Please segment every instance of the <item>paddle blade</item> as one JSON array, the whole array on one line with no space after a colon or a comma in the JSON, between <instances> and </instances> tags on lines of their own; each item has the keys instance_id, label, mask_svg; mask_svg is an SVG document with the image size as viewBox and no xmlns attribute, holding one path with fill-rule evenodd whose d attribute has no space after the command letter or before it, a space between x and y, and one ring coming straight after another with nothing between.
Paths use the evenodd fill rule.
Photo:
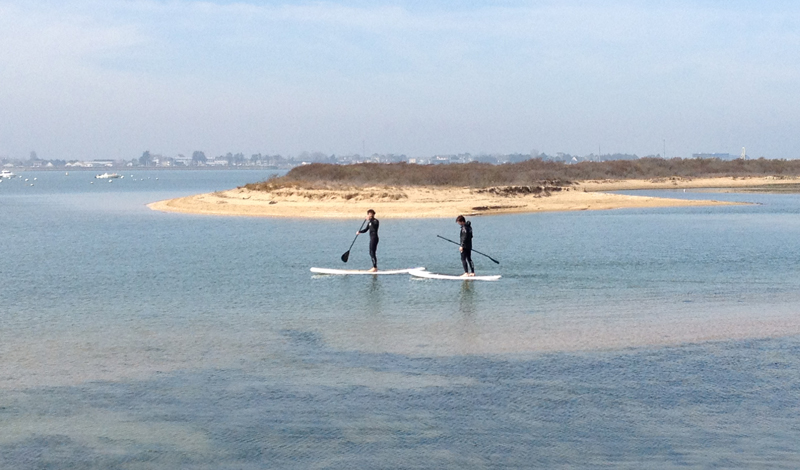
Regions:
<instances>
[{"instance_id":1,"label":"paddle blade","mask_svg":"<svg viewBox=\"0 0 800 470\"><path fill-rule=\"evenodd\" d=\"M349 258L350 251L348 249L348 251L344 253L341 257L341 259L344 263L348 263L347 262Z\"/></svg>"}]
</instances>

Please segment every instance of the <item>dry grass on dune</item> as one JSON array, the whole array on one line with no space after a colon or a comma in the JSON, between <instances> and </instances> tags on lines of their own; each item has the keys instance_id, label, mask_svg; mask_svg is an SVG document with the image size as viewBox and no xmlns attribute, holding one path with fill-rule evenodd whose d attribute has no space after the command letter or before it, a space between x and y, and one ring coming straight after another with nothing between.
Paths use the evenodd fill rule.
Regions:
<instances>
[{"instance_id":1,"label":"dry grass on dune","mask_svg":"<svg viewBox=\"0 0 800 470\"><path fill-rule=\"evenodd\" d=\"M360 186L367 185L426 186L483 187L514 184L523 185L536 185L564 186L572 183L558 178L547 178L526 170L518 164L498 165L479 163L436 165L421 165L401 163L389 164L366 163L351 165L313 164L294 168L283 178L288 181L325 182L347 183ZM541 162L549 166L551 162Z\"/></svg>"},{"instance_id":2,"label":"dry grass on dune","mask_svg":"<svg viewBox=\"0 0 800 470\"><path fill-rule=\"evenodd\" d=\"M290 180L278 177L274 177L261 182L248 184L238 188L254 191L267 192L279 197L288 198L298 198L308 200L330 200L341 199L347 201L375 200L392 201L407 199L407 194L399 188L390 186L374 187L367 190L355 185L332 182Z\"/></svg>"},{"instance_id":3,"label":"dry grass on dune","mask_svg":"<svg viewBox=\"0 0 800 470\"><path fill-rule=\"evenodd\" d=\"M637 160L623 160L603 162L585 162L570 164L535 159L519 163L498 165L479 163L436 165L421 165L401 163L389 164L366 163L351 165L311 164L294 168L284 176L244 186L246 189L272 192L278 190L328 190L339 191L367 186L382 186L394 191L399 186L437 186L487 188L492 186L549 187L571 186L573 181L639 179L764 176L768 175L787 176L800 176L800 160L770 160L766 159L722 161L715 159L671 159L645 158Z\"/></svg>"}]
</instances>

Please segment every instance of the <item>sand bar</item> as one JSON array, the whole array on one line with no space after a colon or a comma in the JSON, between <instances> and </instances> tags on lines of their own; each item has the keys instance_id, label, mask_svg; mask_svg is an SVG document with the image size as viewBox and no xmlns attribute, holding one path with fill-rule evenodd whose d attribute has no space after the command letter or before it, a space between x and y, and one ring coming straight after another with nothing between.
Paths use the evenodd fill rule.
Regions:
<instances>
[{"instance_id":1,"label":"sand bar","mask_svg":"<svg viewBox=\"0 0 800 470\"><path fill-rule=\"evenodd\" d=\"M228 216L322 218L349 218L372 207L383 218L427 218L450 217L454 214L478 215L556 211L603 210L626 208L641 208L725 205L734 203L710 200L690 200L611 194L606 191L653 189L742 188L800 183L799 178L753 177L749 178L668 178L648 180L594 180L578 182L562 189L551 188L536 194L519 194L503 195L475 188L430 187L377 187L320 189L282 188L273 192L255 191L240 188L155 202L148 205L153 210L183 213Z\"/></svg>"}]
</instances>

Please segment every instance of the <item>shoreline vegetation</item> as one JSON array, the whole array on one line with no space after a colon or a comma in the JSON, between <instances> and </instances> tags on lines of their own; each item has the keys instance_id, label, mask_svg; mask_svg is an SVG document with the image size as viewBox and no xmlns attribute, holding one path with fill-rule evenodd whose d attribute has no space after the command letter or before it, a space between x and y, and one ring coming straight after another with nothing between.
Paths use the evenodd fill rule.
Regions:
<instances>
[{"instance_id":1,"label":"shoreline vegetation","mask_svg":"<svg viewBox=\"0 0 800 470\"><path fill-rule=\"evenodd\" d=\"M294 168L283 176L229 190L155 202L147 206L158 211L213 215L275 217L351 218L372 208L383 218L412 218L468 216L528 212L591 210L630 208L724 205L733 203L708 200L691 200L614 194L610 191L653 189L739 189L790 192L800 189L800 160L745 160L723 161L711 159L671 160L651 158L632 161L587 162L572 164L534 160L513 164L496 165L477 163L440 165L390 164L362 164L350 165L312 164Z\"/></svg>"}]
</instances>

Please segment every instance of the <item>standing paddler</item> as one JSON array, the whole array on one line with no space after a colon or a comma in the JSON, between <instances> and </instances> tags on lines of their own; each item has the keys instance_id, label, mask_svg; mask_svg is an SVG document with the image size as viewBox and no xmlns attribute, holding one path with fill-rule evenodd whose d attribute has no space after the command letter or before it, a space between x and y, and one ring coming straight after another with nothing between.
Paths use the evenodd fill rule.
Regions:
<instances>
[{"instance_id":1,"label":"standing paddler","mask_svg":"<svg viewBox=\"0 0 800 470\"><path fill-rule=\"evenodd\" d=\"M370 237L369 247L369 251L373 267L368 272L375 272L378 270L376 252L379 239L378 235L379 221L375 217L375 212L372 208L367 211L367 225L363 230L357 231L356 235L368 232Z\"/></svg>"},{"instance_id":2,"label":"standing paddler","mask_svg":"<svg viewBox=\"0 0 800 470\"><path fill-rule=\"evenodd\" d=\"M471 222L465 220L464 215L460 215L456 218L456 222L461 226L460 239L460 244L459 248L461 255L461 259L464 271L463 277L468 277L475 276L474 265L471 258L473 231L472 233Z\"/></svg>"}]
</instances>

